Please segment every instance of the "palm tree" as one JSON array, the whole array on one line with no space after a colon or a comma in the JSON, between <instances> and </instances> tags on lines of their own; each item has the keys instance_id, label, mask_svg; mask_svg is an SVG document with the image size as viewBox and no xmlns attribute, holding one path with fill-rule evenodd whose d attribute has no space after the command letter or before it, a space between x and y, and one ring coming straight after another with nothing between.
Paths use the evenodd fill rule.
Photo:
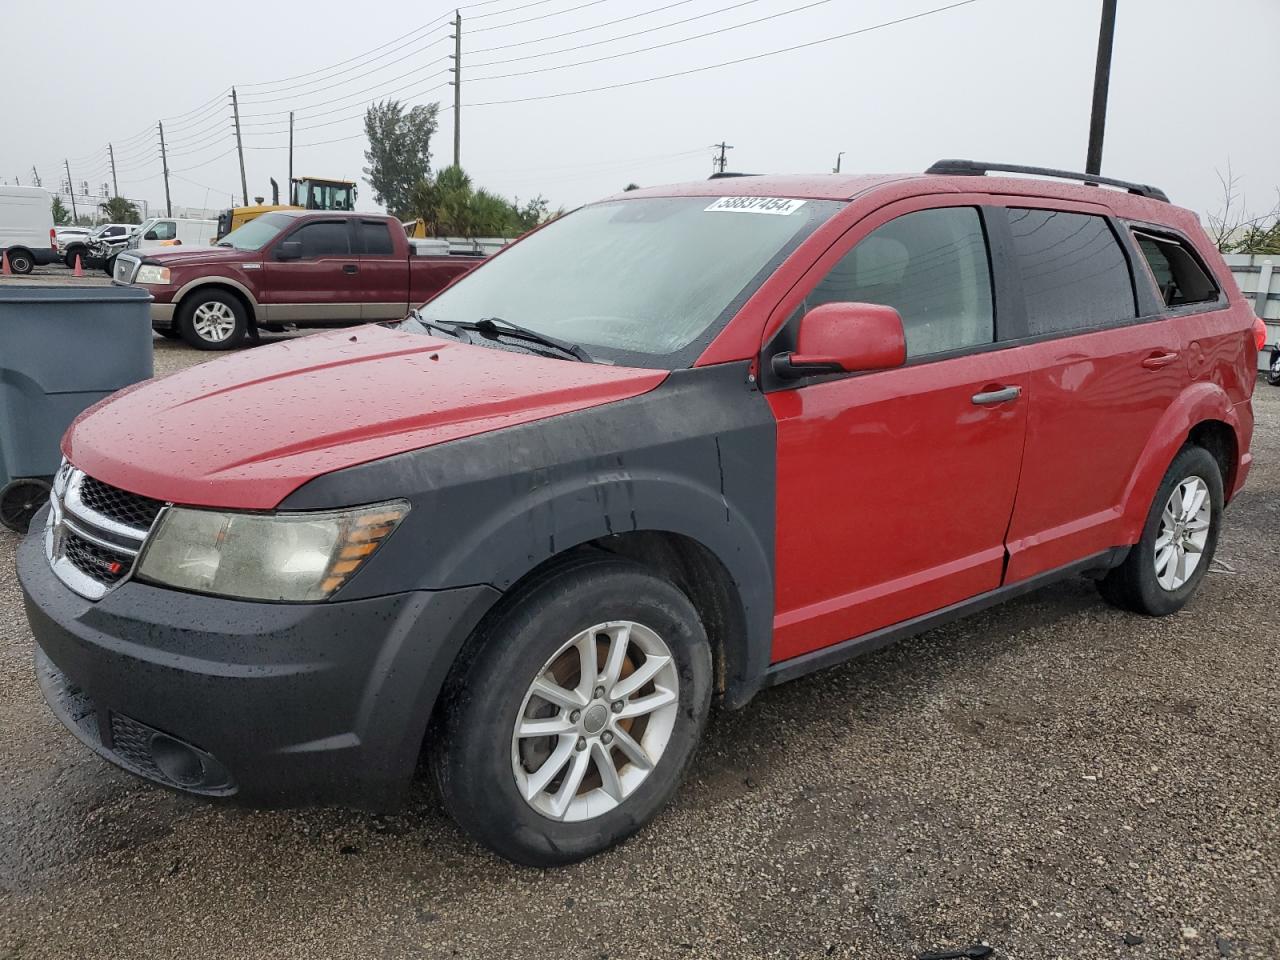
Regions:
<instances>
[{"instance_id":1,"label":"palm tree","mask_svg":"<svg viewBox=\"0 0 1280 960\"><path fill-rule=\"evenodd\" d=\"M108 222L118 223L137 224L141 223L141 218L136 205L123 197L115 196L99 205L99 210Z\"/></svg>"}]
</instances>

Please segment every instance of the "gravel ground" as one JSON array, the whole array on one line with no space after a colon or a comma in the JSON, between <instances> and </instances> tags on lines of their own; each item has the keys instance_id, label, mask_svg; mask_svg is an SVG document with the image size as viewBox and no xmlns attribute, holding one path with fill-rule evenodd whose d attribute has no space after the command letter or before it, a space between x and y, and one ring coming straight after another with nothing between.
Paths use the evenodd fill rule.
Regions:
<instances>
[{"instance_id":1,"label":"gravel ground","mask_svg":"<svg viewBox=\"0 0 1280 960\"><path fill-rule=\"evenodd\" d=\"M768 691L740 712L715 716L690 778L667 813L627 845L584 864L547 872L512 867L475 847L450 824L425 786L404 813L383 819L341 810L251 811L192 800L137 781L92 756L59 726L41 702L31 669L31 642L12 573L0 577L0 958L350 957L912 957L925 949L990 942L999 958L1280 957L1280 788L1275 717L1280 713L1276 533L1280 522L1280 391L1259 386L1255 473L1228 515L1216 564L1191 606L1173 619L1147 620L1105 607L1086 581L1058 585L844 666ZM173 343L157 343L157 371L164 372L205 358ZM0 569L11 571L15 538L0 531Z\"/></svg>"}]
</instances>

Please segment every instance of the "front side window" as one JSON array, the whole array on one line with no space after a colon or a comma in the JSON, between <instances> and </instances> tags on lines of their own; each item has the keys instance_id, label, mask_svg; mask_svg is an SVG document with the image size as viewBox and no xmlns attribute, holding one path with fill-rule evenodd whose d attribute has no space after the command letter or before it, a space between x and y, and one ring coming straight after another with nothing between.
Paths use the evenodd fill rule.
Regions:
<instances>
[{"instance_id":1,"label":"front side window","mask_svg":"<svg viewBox=\"0 0 1280 960\"><path fill-rule=\"evenodd\" d=\"M425 318L446 323L472 323L485 318L500 318L582 346L592 357L609 362L674 369L688 366L791 249L845 205L841 201L703 197L631 198L586 206L543 227L459 279L421 309Z\"/></svg>"},{"instance_id":2,"label":"front side window","mask_svg":"<svg viewBox=\"0 0 1280 960\"><path fill-rule=\"evenodd\" d=\"M1134 235L1160 291L1164 304L1171 307L1217 300L1218 288L1197 259L1184 242L1171 237L1136 231Z\"/></svg>"},{"instance_id":3,"label":"front side window","mask_svg":"<svg viewBox=\"0 0 1280 960\"><path fill-rule=\"evenodd\" d=\"M1108 221L1105 217L1050 210L1010 208L1007 212L1025 303L1029 336L1082 330L1136 318L1135 298L1128 263Z\"/></svg>"},{"instance_id":4,"label":"front side window","mask_svg":"<svg viewBox=\"0 0 1280 960\"><path fill-rule=\"evenodd\" d=\"M346 256L350 254L350 242L347 222L338 221L322 221L305 224L286 239L301 242L301 258L308 259L337 256Z\"/></svg>"},{"instance_id":5,"label":"front side window","mask_svg":"<svg viewBox=\"0 0 1280 960\"><path fill-rule=\"evenodd\" d=\"M855 245L805 299L805 310L828 302L863 302L891 306L900 313L905 333L908 359L992 343L995 337L989 258L982 223L977 210L966 206L912 212L882 225Z\"/></svg>"},{"instance_id":6,"label":"front side window","mask_svg":"<svg viewBox=\"0 0 1280 960\"><path fill-rule=\"evenodd\" d=\"M171 240L176 237L176 224L172 221L157 221L147 232L151 234L149 239L160 240L160 241Z\"/></svg>"}]
</instances>

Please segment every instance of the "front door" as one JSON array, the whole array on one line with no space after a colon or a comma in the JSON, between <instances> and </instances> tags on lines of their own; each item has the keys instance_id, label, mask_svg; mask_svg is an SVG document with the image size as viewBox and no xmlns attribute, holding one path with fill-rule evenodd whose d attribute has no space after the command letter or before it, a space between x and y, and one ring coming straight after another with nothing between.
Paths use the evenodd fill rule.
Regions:
<instances>
[{"instance_id":1,"label":"front door","mask_svg":"<svg viewBox=\"0 0 1280 960\"><path fill-rule=\"evenodd\" d=\"M264 288L265 320L274 323L298 322L342 322L361 320L361 305L364 295L361 284L359 256L353 253L350 225L346 220L311 220L280 236L264 259L263 269L267 276ZM278 260L280 244L287 241L300 242L300 259Z\"/></svg>"},{"instance_id":2,"label":"front door","mask_svg":"<svg viewBox=\"0 0 1280 960\"><path fill-rule=\"evenodd\" d=\"M780 661L931 612L1000 586L1004 563L1004 537L1014 505L1027 421L1027 372L1016 352L996 349L996 308L983 215L975 205L939 206L938 197L893 204L857 226L801 283L811 285L800 310L831 301L870 302L896 307L903 320L908 350L907 365L896 369L822 379L768 394L777 421L778 451L774 661Z\"/></svg>"}]
</instances>

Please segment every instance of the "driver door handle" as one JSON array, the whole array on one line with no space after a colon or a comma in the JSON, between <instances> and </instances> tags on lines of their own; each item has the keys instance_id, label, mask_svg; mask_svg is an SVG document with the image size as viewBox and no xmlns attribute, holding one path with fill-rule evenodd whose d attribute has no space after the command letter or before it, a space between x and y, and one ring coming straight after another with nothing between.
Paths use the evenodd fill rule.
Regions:
<instances>
[{"instance_id":1,"label":"driver door handle","mask_svg":"<svg viewBox=\"0 0 1280 960\"><path fill-rule=\"evenodd\" d=\"M1142 367L1153 370L1160 369L1176 361L1179 355L1177 352L1165 352L1151 355L1142 361Z\"/></svg>"},{"instance_id":2,"label":"driver door handle","mask_svg":"<svg viewBox=\"0 0 1280 960\"><path fill-rule=\"evenodd\" d=\"M351 274L356 274L358 271L358 266L355 264L345 264L342 269L344 273Z\"/></svg>"},{"instance_id":3,"label":"driver door handle","mask_svg":"<svg viewBox=\"0 0 1280 960\"><path fill-rule=\"evenodd\" d=\"M975 405L986 406L994 405L1017 399L1021 393L1021 388L1017 386L1009 386L992 390L980 392L972 396L971 400Z\"/></svg>"}]
</instances>

